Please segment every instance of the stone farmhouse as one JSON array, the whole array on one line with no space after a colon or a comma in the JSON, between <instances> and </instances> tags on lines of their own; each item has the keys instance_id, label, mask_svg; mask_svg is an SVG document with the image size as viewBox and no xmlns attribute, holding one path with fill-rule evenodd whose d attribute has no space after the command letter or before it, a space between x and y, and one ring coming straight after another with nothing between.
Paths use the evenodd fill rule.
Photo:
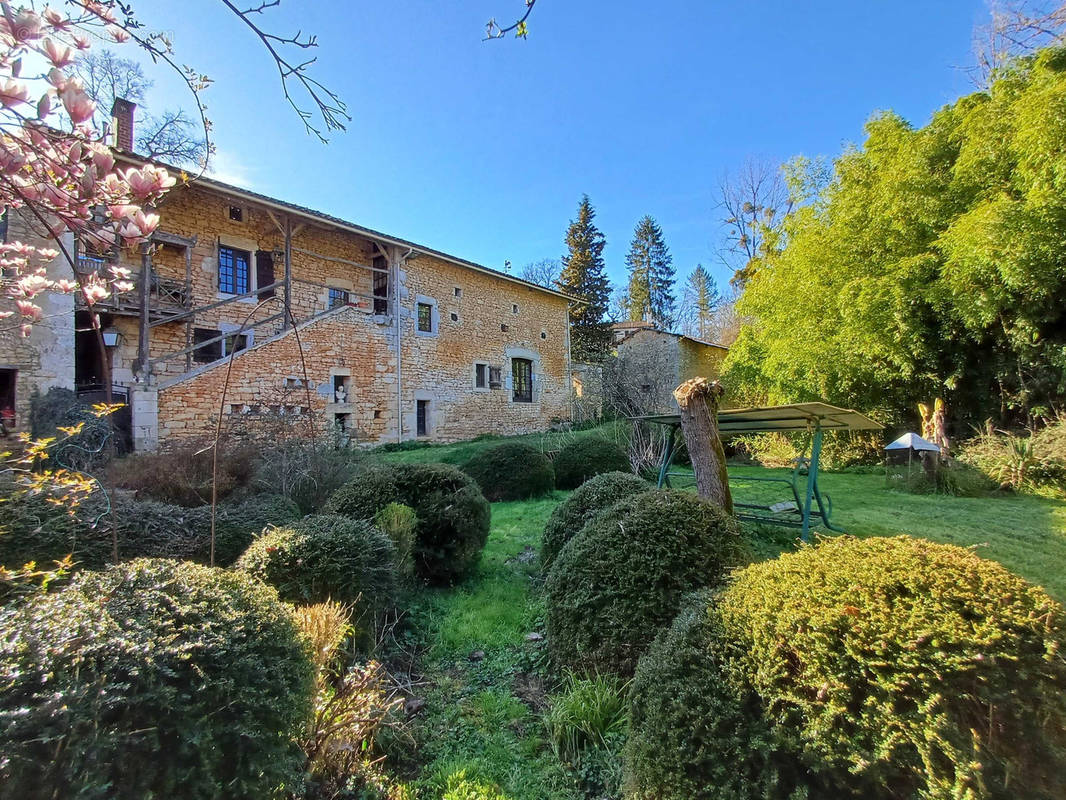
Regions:
<instances>
[{"instance_id":1,"label":"stone farmhouse","mask_svg":"<svg viewBox=\"0 0 1066 800\"><path fill-rule=\"evenodd\" d=\"M172 189L157 209L161 224L143 252L90 252L68 237L80 270L99 270L114 262L132 269L135 289L97 305L106 353L102 354L85 303L66 294L43 297L47 318L24 340L11 331L0 332L0 405L24 428L32 390L60 386L99 394L108 363L115 396L129 401L133 448L146 451L213 434L220 411L224 428L313 423L320 431L332 426L355 443L380 443L416 439L452 441L487 433L512 434L540 431L571 417L569 311L574 298L442 252L306 208L205 178ZM116 157L120 163L144 163L132 153L132 103L116 102ZM31 241L35 235L27 220L9 214L7 240ZM69 277L69 267L55 263L56 277Z\"/></svg>"},{"instance_id":2,"label":"stone farmhouse","mask_svg":"<svg viewBox=\"0 0 1066 800\"><path fill-rule=\"evenodd\" d=\"M614 382L623 389L628 399L628 404L641 413L677 413L678 407L672 391L683 382L695 377L718 378L729 347L665 330L649 322L635 321L615 323L612 327L616 359Z\"/></svg>"}]
</instances>

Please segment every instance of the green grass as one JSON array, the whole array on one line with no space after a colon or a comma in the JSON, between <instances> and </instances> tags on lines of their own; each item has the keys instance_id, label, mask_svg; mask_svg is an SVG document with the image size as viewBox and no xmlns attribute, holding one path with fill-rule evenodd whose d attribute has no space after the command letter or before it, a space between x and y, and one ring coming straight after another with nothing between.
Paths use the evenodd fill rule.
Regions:
<instances>
[{"instance_id":1,"label":"green grass","mask_svg":"<svg viewBox=\"0 0 1066 800\"><path fill-rule=\"evenodd\" d=\"M554 753L544 723L545 692L561 690L546 677L544 642L526 642L527 633L543 630L538 561L521 555L540 546L541 532L551 511L567 494L559 491L550 498L492 505L492 526L485 553L476 573L457 588L420 590L414 599L410 617L423 652L418 666L426 683L421 693L427 704L415 723L418 798L440 798L446 786L473 785L489 787L476 796L497 800L574 800L601 795L582 791L581 776L565 767ZM834 499L834 520L856 536L907 534L975 548L977 552L1046 587L1058 600L1066 602L1066 499L1016 495L975 498L904 494L887 489L883 474L824 473L821 488ZM447 461L457 463L499 440L492 439L384 454L388 461ZM748 524L759 558L770 558L796 545L797 530ZM733 497L772 502L786 498L787 487L770 484L736 484ZM555 449L575 434L549 434L522 438L544 449ZM735 476L786 476L789 471L737 466L730 471Z\"/></svg>"}]
</instances>

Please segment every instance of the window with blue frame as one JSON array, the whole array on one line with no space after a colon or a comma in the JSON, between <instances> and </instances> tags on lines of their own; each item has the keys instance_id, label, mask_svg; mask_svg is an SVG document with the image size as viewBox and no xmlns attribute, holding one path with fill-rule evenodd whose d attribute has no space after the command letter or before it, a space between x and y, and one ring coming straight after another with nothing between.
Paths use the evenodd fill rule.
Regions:
<instances>
[{"instance_id":1,"label":"window with blue frame","mask_svg":"<svg viewBox=\"0 0 1066 800\"><path fill-rule=\"evenodd\" d=\"M350 293L346 290L329 287L328 292L329 308L331 309L350 304Z\"/></svg>"},{"instance_id":2,"label":"window with blue frame","mask_svg":"<svg viewBox=\"0 0 1066 800\"><path fill-rule=\"evenodd\" d=\"M220 245L218 261L219 292L233 294L244 294L250 291L250 254L246 251Z\"/></svg>"}]
</instances>

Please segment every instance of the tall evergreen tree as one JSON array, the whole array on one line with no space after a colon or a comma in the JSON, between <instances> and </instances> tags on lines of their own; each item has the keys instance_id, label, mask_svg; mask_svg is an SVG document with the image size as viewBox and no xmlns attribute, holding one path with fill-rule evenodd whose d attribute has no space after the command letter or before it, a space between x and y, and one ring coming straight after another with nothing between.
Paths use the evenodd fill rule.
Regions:
<instances>
[{"instance_id":1,"label":"tall evergreen tree","mask_svg":"<svg viewBox=\"0 0 1066 800\"><path fill-rule=\"evenodd\" d=\"M698 339L709 341L713 337L714 317L721 303L721 296L714 279L702 264L698 264L688 276L683 290L680 315L683 332Z\"/></svg>"},{"instance_id":2,"label":"tall evergreen tree","mask_svg":"<svg viewBox=\"0 0 1066 800\"><path fill-rule=\"evenodd\" d=\"M583 298L587 304L570 308L572 357L581 360L599 360L605 356L610 346L611 332L606 317L610 300L610 289L603 252L606 242L604 235L594 224L595 212L588 196L584 195L579 204L577 218L571 221L565 240L569 253L562 258L563 269L556 283L561 291Z\"/></svg>"},{"instance_id":3,"label":"tall evergreen tree","mask_svg":"<svg viewBox=\"0 0 1066 800\"><path fill-rule=\"evenodd\" d=\"M673 292L675 274L670 253L665 243L661 227L649 216L645 216L637 225L626 261L630 275L627 293L630 320L641 320L646 317L667 330L674 325L675 298Z\"/></svg>"}]
</instances>

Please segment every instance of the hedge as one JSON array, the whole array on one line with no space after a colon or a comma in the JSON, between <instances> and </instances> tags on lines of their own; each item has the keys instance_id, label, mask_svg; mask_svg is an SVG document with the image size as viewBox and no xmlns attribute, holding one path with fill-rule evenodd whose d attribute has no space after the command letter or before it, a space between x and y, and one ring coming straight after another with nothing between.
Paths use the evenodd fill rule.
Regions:
<instances>
[{"instance_id":1,"label":"hedge","mask_svg":"<svg viewBox=\"0 0 1066 800\"><path fill-rule=\"evenodd\" d=\"M572 538L598 513L624 498L650 489L652 484L629 472L608 472L597 476L583 484L553 510L543 532L540 556L542 570L546 574L563 546Z\"/></svg>"},{"instance_id":2,"label":"hedge","mask_svg":"<svg viewBox=\"0 0 1066 800\"><path fill-rule=\"evenodd\" d=\"M751 797L788 798L794 791L829 797L971 799L1019 797L1042 800L1066 796L1066 663L1061 656L1066 614L1045 592L967 549L903 536L862 540L842 537L745 569L715 598L704 597L641 662L634 684L626 768L630 797L648 799ZM722 774L725 763L740 776L757 776L749 792L731 793Z\"/></svg>"},{"instance_id":3,"label":"hedge","mask_svg":"<svg viewBox=\"0 0 1066 800\"><path fill-rule=\"evenodd\" d=\"M374 625L374 616L392 603L396 581L395 547L387 535L371 523L336 515L310 516L290 526L269 531L254 541L234 566L275 587L283 600L304 605L332 600L356 606L355 619L368 628Z\"/></svg>"},{"instance_id":4,"label":"hedge","mask_svg":"<svg viewBox=\"0 0 1066 800\"><path fill-rule=\"evenodd\" d=\"M691 591L721 582L730 568L748 559L748 551L734 519L720 508L685 491L655 490L625 498L597 517L563 547L548 576L546 584L547 640L554 663L585 674L610 672L631 675L644 648L676 616L683 596Z\"/></svg>"},{"instance_id":5,"label":"hedge","mask_svg":"<svg viewBox=\"0 0 1066 800\"><path fill-rule=\"evenodd\" d=\"M31 800L54 798L140 800L147 797L218 798L263 798L300 782L303 756L296 742L311 712L312 672L307 641L298 631L290 608L280 602L274 590L242 574L169 560L137 560L98 572L82 572L62 589L0 611L0 669L5 685L0 697L0 784L3 796Z\"/></svg>"},{"instance_id":6,"label":"hedge","mask_svg":"<svg viewBox=\"0 0 1066 800\"><path fill-rule=\"evenodd\" d=\"M463 465L463 470L472 476L489 502L522 500L548 494L555 488L555 476L551 461L540 450L519 442L507 442L477 453Z\"/></svg>"},{"instance_id":7,"label":"hedge","mask_svg":"<svg viewBox=\"0 0 1066 800\"><path fill-rule=\"evenodd\" d=\"M560 450L553 462L557 487L561 489L573 489L581 485L591 478L600 474L612 472L631 472L630 461L625 451L612 442L599 436L587 436L576 440Z\"/></svg>"},{"instance_id":8,"label":"hedge","mask_svg":"<svg viewBox=\"0 0 1066 800\"><path fill-rule=\"evenodd\" d=\"M468 575L479 561L488 536L491 511L488 503L472 479L458 468L443 464L405 464L372 467L337 491L326 504L324 512L344 515L357 519L371 519L390 503L400 503L413 508L417 517L416 538L414 552L415 568L420 577L433 583L452 583Z\"/></svg>"}]
</instances>

